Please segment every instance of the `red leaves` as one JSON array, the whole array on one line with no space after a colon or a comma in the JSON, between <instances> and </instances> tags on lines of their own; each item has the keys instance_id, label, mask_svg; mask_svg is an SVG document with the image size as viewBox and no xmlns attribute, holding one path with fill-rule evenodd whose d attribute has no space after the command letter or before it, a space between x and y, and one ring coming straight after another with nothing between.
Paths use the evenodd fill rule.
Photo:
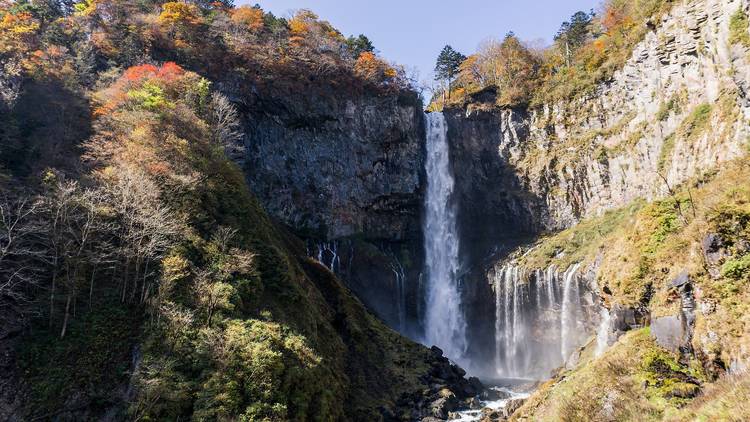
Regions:
<instances>
[{"instance_id":1,"label":"red leaves","mask_svg":"<svg viewBox=\"0 0 750 422\"><path fill-rule=\"evenodd\" d=\"M138 82L146 78L150 78L157 74L158 70L156 66L149 64L144 64L142 65L134 66L127 69L123 74L122 79L129 82Z\"/></svg>"},{"instance_id":2,"label":"red leaves","mask_svg":"<svg viewBox=\"0 0 750 422\"><path fill-rule=\"evenodd\" d=\"M158 78L167 81L172 81L180 77L184 74L184 69L175 63L173 62L166 62L161 67L157 67L151 64L146 64L130 67L123 73L122 80L129 82L139 82L145 79Z\"/></svg>"},{"instance_id":3,"label":"red leaves","mask_svg":"<svg viewBox=\"0 0 750 422\"><path fill-rule=\"evenodd\" d=\"M95 108L93 113L96 117L108 115L112 113L123 103L128 100L128 91L138 88L148 81L154 82L162 87L169 86L178 81L186 74L185 70L180 66L173 62L167 62L159 67L151 64L144 64L130 67L126 70L118 81L109 89L104 91L105 95L102 96L99 106Z\"/></svg>"},{"instance_id":4,"label":"red leaves","mask_svg":"<svg viewBox=\"0 0 750 422\"><path fill-rule=\"evenodd\" d=\"M173 62L167 62L162 65L157 74L157 77L166 81L172 81L182 76L185 72L183 68Z\"/></svg>"}]
</instances>

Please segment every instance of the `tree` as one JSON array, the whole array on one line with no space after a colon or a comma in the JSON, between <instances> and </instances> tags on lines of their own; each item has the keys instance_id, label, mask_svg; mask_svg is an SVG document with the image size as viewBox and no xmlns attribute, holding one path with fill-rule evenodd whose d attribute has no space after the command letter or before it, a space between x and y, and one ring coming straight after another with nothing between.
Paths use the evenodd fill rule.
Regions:
<instances>
[{"instance_id":1,"label":"tree","mask_svg":"<svg viewBox=\"0 0 750 422\"><path fill-rule=\"evenodd\" d=\"M265 23L263 10L255 7L242 6L231 11L231 19L235 24L240 25L248 29L252 32L257 32L264 28Z\"/></svg>"},{"instance_id":2,"label":"tree","mask_svg":"<svg viewBox=\"0 0 750 422\"><path fill-rule=\"evenodd\" d=\"M39 203L29 196L21 195L14 195L4 191L0 197L0 315L7 314L8 309L18 313L22 312L30 300L30 292L32 288L39 286L44 267L39 264L43 259L45 251L41 246L43 235L42 230L34 220L39 210Z\"/></svg>"},{"instance_id":3,"label":"tree","mask_svg":"<svg viewBox=\"0 0 750 422\"><path fill-rule=\"evenodd\" d=\"M593 10L589 13L579 11L572 16L569 22L564 22L555 37L555 41L559 44L565 57L567 67L571 65L571 58L579 48L583 46L588 40L590 33L590 29L594 15Z\"/></svg>"},{"instance_id":4,"label":"tree","mask_svg":"<svg viewBox=\"0 0 750 422\"><path fill-rule=\"evenodd\" d=\"M362 34L357 37L350 36L346 41L346 45L348 49L351 53L353 58L359 58L362 53L368 52L373 53L375 49L372 43L369 38Z\"/></svg>"},{"instance_id":5,"label":"tree","mask_svg":"<svg viewBox=\"0 0 750 422\"><path fill-rule=\"evenodd\" d=\"M437 58L435 70L435 79L441 81L445 81L447 86L448 98L450 98L450 89L453 80L458 73L462 62L467 59L463 54L453 49L450 45L446 45L442 50Z\"/></svg>"},{"instance_id":6,"label":"tree","mask_svg":"<svg viewBox=\"0 0 750 422\"><path fill-rule=\"evenodd\" d=\"M239 114L233 104L223 95L215 91L211 96L211 112L209 117L215 142L222 146L227 156L234 158L240 158L245 149L241 142L243 138L242 126L240 122Z\"/></svg>"},{"instance_id":7,"label":"tree","mask_svg":"<svg viewBox=\"0 0 750 422\"><path fill-rule=\"evenodd\" d=\"M371 52L362 52L356 62L354 70L357 75L363 79L374 84L378 84L386 82L398 76L398 72L394 68Z\"/></svg>"}]
</instances>

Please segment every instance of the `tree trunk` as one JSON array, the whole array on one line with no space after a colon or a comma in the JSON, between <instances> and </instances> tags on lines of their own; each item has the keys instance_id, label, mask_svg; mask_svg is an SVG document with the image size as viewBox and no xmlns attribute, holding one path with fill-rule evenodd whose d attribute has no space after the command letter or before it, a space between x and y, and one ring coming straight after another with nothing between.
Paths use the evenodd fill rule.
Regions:
<instances>
[{"instance_id":1,"label":"tree trunk","mask_svg":"<svg viewBox=\"0 0 750 422\"><path fill-rule=\"evenodd\" d=\"M63 325L61 330L60 339L63 339L66 333L67 326L69 318L69 311L72 298L72 291L68 293L68 294L66 302L65 313L64 318Z\"/></svg>"},{"instance_id":2,"label":"tree trunk","mask_svg":"<svg viewBox=\"0 0 750 422\"><path fill-rule=\"evenodd\" d=\"M53 269L52 282L50 298L50 304L49 327L51 328L53 325L53 319L54 309L55 295L57 276L57 255L54 259Z\"/></svg>"},{"instance_id":3,"label":"tree trunk","mask_svg":"<svg viewBox=\"0 0 750 422\"><path fill-rule=\"evenodd\" d=\"M90 279L89 298L88 304L89 306L89 311L91 308L92 296L93 294L94 278L96 270L96 266L94 266L92 270L92 271Z\"/></svg>"}]
</instances>

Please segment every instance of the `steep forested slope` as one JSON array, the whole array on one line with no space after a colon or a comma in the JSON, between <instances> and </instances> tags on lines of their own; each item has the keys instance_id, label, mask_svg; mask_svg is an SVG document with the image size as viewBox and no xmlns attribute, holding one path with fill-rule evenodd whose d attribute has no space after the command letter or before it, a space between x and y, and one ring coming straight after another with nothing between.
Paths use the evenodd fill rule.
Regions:
<instances>
[{"instance_id":1,"label":"steep forested slope","mask_svg":"<svg viewBox=\"0 0 750 422\"><path fill-rule=\"evenodd\" d=\"M267 420L377 420L390 417L419 417L441 388L452 388L458 398L475 394L480 386L462 379L463 373L440 355L401 337L372 316L326 267L306 257L305 245L267 215L253 196L240 167L229 158L243 156L244 114L249 108L273 116L273 107L294 107L293 97L302 90L312 103L342 94L356 98L412 96L401 73L374 55L366 37L347 39L311 12L301 11L289 22L252 7L234 8L225 3L90 0L82 2L1 2L0 14L1 112L0 152L2 193L0 229L0 336L3 352L0 391L0 419Z\"/></svg>"}]
</instances>

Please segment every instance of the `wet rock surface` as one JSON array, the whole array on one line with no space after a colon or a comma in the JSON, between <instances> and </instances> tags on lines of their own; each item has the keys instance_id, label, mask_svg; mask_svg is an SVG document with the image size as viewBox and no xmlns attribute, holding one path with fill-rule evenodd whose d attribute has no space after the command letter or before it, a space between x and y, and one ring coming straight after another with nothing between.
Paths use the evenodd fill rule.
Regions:
<instances>
[{"instance_id":1,"label":"wet rock surface","mask_svg":"<svg viewBox=\"0 0 750 422\"><path fill-rule=\"evenodd\" d=\"M477 378L465 378L466 371L452 363L443 355L443 351L434 345L431 349L431 355L427 363L431 366L431 372L422 380L431 387L416 396L405 397L400 400L401 406L408 408L402 420L418 420L424 422L448 420L451 416L455 416L456 411L477 408L479 404L477 397L486 389Z\"/></svg>"}]
</instances>

